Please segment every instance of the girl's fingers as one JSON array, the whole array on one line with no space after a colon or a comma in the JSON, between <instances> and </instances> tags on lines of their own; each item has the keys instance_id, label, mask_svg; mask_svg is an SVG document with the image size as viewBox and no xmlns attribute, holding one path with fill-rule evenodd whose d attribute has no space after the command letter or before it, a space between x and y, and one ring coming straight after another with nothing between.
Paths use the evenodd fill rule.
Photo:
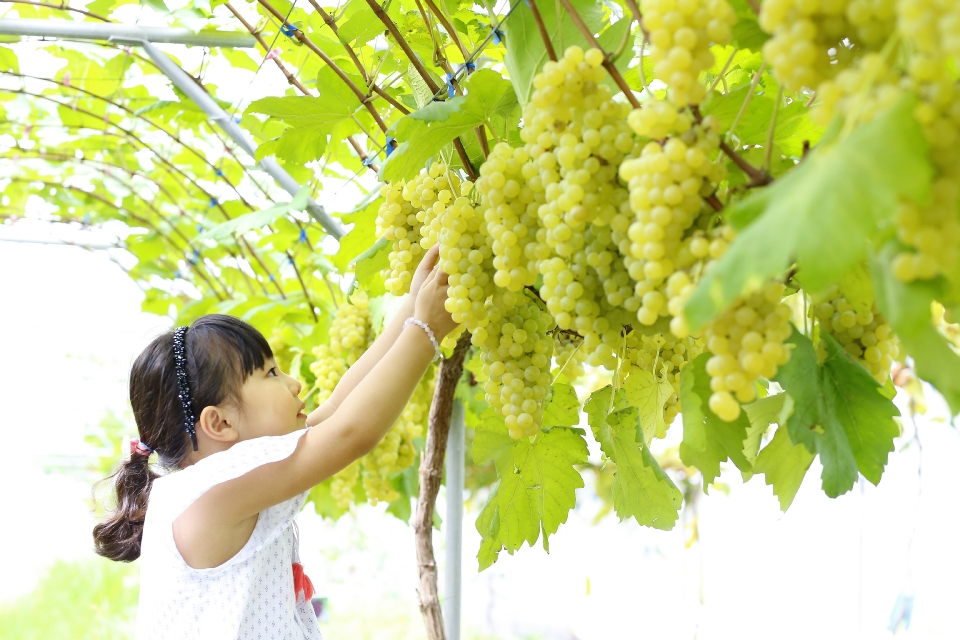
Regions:
<instances>
[{"instance_id":1,"label":"girl's fingers","mask_svg":"<svg viewBox=\"0 0 960 640\"><path fill-rule=\"evenodd\" d=\"M425 252L420 264L419 268L426 270L432 270L438 262L439 250L439 242Z\"/></svg>"},{"instance_id":2,"label":"girl's fingers","mask_svg":"<svg viewBox=\"0 0 960 640\"><path fill-rule=\"evenodd\" d=\"M449 275L441 270L442 271L438 271L437 282L440 285L448 285Z\"/></svg>"}]
</instances>

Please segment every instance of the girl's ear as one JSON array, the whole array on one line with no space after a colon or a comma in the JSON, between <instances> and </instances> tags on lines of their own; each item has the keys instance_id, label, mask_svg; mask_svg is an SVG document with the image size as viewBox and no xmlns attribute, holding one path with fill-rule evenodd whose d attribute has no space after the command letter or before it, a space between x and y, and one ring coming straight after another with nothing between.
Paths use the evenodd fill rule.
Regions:
<instances>
[{"instance_id":1,"label":"girl's ear","mask_svg":"<svg viewBox=\"0 0 960 640\"><path fill-rule=\"evenodd\" d=\"M216 442L234 442L238 440L240 435L233 423L233 418L222 407L214 406L207 406L201 412L197 427L197 431L201 433L208 438Z\"/></svg>"}]
</instances>

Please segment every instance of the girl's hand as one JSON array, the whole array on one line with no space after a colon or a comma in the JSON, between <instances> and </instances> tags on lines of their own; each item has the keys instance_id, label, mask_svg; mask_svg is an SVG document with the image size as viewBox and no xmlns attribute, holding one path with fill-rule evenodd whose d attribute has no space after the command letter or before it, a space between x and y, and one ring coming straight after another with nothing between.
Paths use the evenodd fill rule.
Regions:
<instances>
[{"instance_id":1,"label":"girl's hand","mask_svg":"<svg viewBox=\"0 0 960 640\"><path fill-rule=\"evenodd\" d=\"M438 342L457 327L458 323L454 322L450 314L445 308L448 285L448 275L437 266L428 272L417 294L415 301L414 313L415 317L427 323L433 331Z\"/></svg>"},{"instance_id":2,"label":"girl's hand","mask_svg":"<svg viewBox=\"0 0 960 640\"><path fill-rule=\"evenodd\" d=\"M424 281L430 274L438 260L439 250L439 242L426 251L412 277L410 288L410 299L415 300L420 289Z\"/></svg>"}]
</instances>

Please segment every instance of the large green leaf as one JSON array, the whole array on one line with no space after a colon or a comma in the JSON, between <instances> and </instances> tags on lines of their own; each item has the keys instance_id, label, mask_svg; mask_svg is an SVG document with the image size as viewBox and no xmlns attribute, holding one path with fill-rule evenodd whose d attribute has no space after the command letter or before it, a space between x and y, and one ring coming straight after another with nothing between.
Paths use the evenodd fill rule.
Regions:
<instances>
[{"instance_id":1,"label":"large green leaf","mask_svg":"<svg viewBox=\"0 0 960 640\"><path fill-rule=\"evenodd\" d=\"M402 118L392 127L391 132L399 144L384 164L382 171L384 180L389 181L412 178L423 167L427 160L436 154L458 136L469 133L476 127L486 122L495 115L505 116L516 107L516 98L510 83L497 72L487 69L481 69L470 76L464 83L466 95L439 102L432 102L420 109Z\"/></svg>"},{"instance_id":2,"label":"large green leaf","mask_svg":"<svg viewBox=\"0 0 960 640\"><path fill-rule=\"evenodd\" d=\"M926 139L912 115L914 100L907 97L841 141L818 148L786 176L736 207L729 215L730 222L744 228L726 253L703 279L684 310L692 327L699 327L729 305L737 297L752 291L796 262L804 285L811 292L821 291L866 257L868 242L877 236L881 226L892 221L902 197L920 201L926 197L932 174Z\"/></svg>"},{"instance_id":3,"label":"large green leaf","mask_svg":"<svg viewBox=\"0 0 960 640\"><path fill-rule=\"evenodd\" d=\"M641 430L638 435L649 445L652 439L665 437L668 426L665 422L663 412L664 405L669 397L674 393L673 387L662 372L656 375L652 371L640 370L632 370L624 385L624 389L628 403L638 409Z\"/></svg>"},{"instance_id":4,"label":"large green leaf","mask_svg":"<svg viewBox=\"0 0 960 640\"><path fill-rule=\"evenodd\" d=\"M551 428L555 426L570 427L577 425L580 421L579 409L580 405L575 389L571 386L566 384L554 384L550 389L550 393L545 404L542 423L544 428Z\"/></svg>"},{"instance_id":5,"label":"large green leaf","mask_svg":"<svg viewBox=\"0 0 960 640\"><path fill-rule=\"evenodd\" d=\"M766 484L771 485L774 493L778 498L781 510L785 512L790 506L798 491L807 470L816 456L808 451L804 444L792 444L786 425L780 425L771 441L759 454L754 465L754 472L765 476Z\"/></svg>"},{"instance_id":6,"label":"large green leaf","mask_svg":"<svg viewBox=\"0 0 960 640\"><path fill-rule=\"evenodd\" d=\"M632 516L639 524L665 530L672 529L678 517L682 499L681 493L659 465L644 442L637 437L639 419L637 409L626 405L625 394L620 389L614 396L612 387L606 386L592 394L584 407L593 433L603 452L616 466L613 489L614 508L621 521Z\"/></svg>"},{"instance_id":7,"label":"large green leaf","mask_svg":"<svg viewBox=\"0 0 960 640\"><path fill-rule=\"evenodd\" d=\"M743 446L743 454L749 464L754 465L761 445L762 439L770 425L774 423L784 424L787 418L793 410L794 403L790 395L786 393L779 393L756 400L744 406L749 422Z\"/></svg>"},{"instance_id":8,"label":"large green leaf","mask_svg":"<svg viewBox=\"0 0 960 640\"><path fill-rule=\"evenodd\" d=\"M681 370L681 394L683 429L683 439L680 446L681 460L687 465L694 466L701 472L705 493L720 473L720 463L729 459L742 471L749 471L751 467L743 451L749 425L748 417L743 411L733 423L722 420L709 409L708 401L711 394L710 377L706 370L706 362L713 354L703 353Z\"/></svg>"},{"instance_id":9,"label":"large green leaf","mask_svg":"<svg viewBox=\"0 0 960 640\"><path fill-rule=\"evenodd\" d=\"M904 283L895 278L892 272L891 263L897 252L897 247L891 242L871 260L871 264L876 304L899 338L903 346L914 360L914 365L917 375L935 386L947 401L953 414L960 413L960 358L932 323L930 304L933 300L944 300L945 284L942 280Z\"/></svg>"},{"instance_id":10,"label":"large green leaf","mask_svg":"<svg viewBox=\"0 0 960 640\"><path fill-rule=\"evenodd\" d=\"M491 565L503 548L512 554L526 542L532 546L543 532L543 547L549 552L549 536L556 532L576 503L575 490L584 486L580 473L573 467L587 462L587 445L582 436L571 429L558 427L542 432L535 438L511 439L501 417L491 408L477 427L473 447L474 460L478 465L494 461L499 479L477 521L482 540L479 558L481 571Z\"/></svg>"},{"instance_id":11,"label":"large green leaf","mask_svg":"<svg viewBox=\"0 0 960 640\"><path fill-rule=\"evenodd\" d=\"M893 418L900 414L892 401L883 394L883 388L864 367L852 360L832 337L825 333L821 335L827 354L824 362L819 365L812 342L795 330L788 343L792 345L791 361L780 368L775 379L795 400L794 412L786 422L793 443L802 444L811 452L819 454L823 468L823 488L829 497L836 497L850 490L856 482L858 471L873 484L879 483L889 453L893 451L893 439L899 435L899 429Z\"/></svg>"},{"instance_id":12,"label":"large green leaf","mask_svg":"<svg viewBox=\"0 0 960 640\"><path fill-rule=\"evenodd\" d=\"M378 198L370 202L367 206L351 215L350 220L356 226L340 240L339 250L333 259L333 263L339 271L344 272L350 263L376 242L376 221L379 208L382 203L382 199Z\"/></svg>"}]
</instances>

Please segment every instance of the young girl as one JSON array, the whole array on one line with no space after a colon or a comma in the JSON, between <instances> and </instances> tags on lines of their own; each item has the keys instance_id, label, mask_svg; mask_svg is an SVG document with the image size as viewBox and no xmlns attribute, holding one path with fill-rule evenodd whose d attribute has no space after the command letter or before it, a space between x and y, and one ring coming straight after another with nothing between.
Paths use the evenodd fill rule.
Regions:
<instances>
[{"instance_id":1,"label":"young girl","mask_svg":"<svg viewBox=\"0 0 960 640\"><path fill-rule=\"evenodd\" d=\"M155 339L136 359L130 375L130 398L140 437L130 445L130 456L116 474L117 510L93 530L97 553L120 562L140 559L141 575L136 640L316 639L321 637L310 599L312 586L299 565L294 519L311 488L372 450L398 418L438 350L437 343L457 326L444 308L448 276L435 266L438 250L436 246L425 254L411 281L411 294L389 326L345 375L329 399L308 416L304 414L300 383L279 370L269 345L256 329L230 316L208 315ZM156 475L147 464L153 451L170 474Z\"/></svg>"}]
</instances>

